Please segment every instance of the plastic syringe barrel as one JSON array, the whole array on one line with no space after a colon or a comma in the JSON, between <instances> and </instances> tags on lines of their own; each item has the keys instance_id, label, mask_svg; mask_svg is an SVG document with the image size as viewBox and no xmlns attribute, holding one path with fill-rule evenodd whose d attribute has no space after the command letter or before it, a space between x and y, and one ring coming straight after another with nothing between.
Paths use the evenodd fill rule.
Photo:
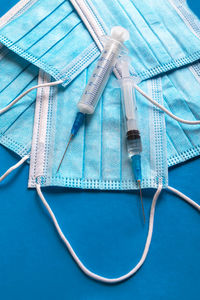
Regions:
<instances>
[{"instance_id":1,"label":"plastic syringe barrel","mask_svg":"<svg viewBox=\"0 0 200 300\"><path fill-rule=\"evenodd\" d=\"M100 98L106 85L116 63L118 57L123 47L124 47L123 42L129 38L129 34L127 30L122 27L118 26L112 28L111 32L111 36L107 37L105 43L104 48L96 66L84 91L82 96L78 104L79 111L85 114L91 114L93 113Z\"/></svg>"},{"instance_id":2,"label":"plastic syringe barrel","mask_svg":"<svg viewBox=\"0 0 200 300\"><path fill-rule=\"evenodd\" d=\"M135 95L135 90L132 78L130 77L125 77L120 80L121 92L123 111L125 123L126 130L127 146L128 153L130 157L140 154L142 151L142 147L140 133L138 129L138 125L137 110Z\"/></svg>"}]
</instances>

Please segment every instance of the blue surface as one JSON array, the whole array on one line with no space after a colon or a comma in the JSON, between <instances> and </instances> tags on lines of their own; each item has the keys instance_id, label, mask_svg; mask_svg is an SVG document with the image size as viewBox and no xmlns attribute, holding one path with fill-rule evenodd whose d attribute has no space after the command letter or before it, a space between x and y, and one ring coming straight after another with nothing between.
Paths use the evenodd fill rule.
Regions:
<instances>
[{"instance_id":1,"label":"blue surface","mask_svg":"<svg viewBox=\"0 0 200 300\"><path fill-rule=\"evenodd\" d=\"M6 300L17 299L23 300L42 299L82 299L138 299L171 299L199 299L200 269L200 261L199 257L200 249L199 213L179 198L167 192L163 192L158 202L156 212L154 232L149 254L146 262L139 272L129 280L121 284L110 286L98 283L86 277L78 268L59 239L47 214L40 203L35 190L27 190L28 168L26 164L10 176L0 185L0 299ZM44 191L48 201L53 208L66 234L83 261L93 270L107 276L121 275L129 270L139 258L145 241L147 226L142 226L142 217L139 199L137 193L97 192L89 192L69 190L49 190ZM199 177L200 163L199 158L170 170L170 184L200 203ZM1 173L19 160L13 154L0 146L0 169ZM148 214L154 191L144 191L144 201L146 214ZM16 1L1 0L0 14L5 13ZM200 14L200 1L189 1L196 14Z\"/></svg>"}]
</instances>

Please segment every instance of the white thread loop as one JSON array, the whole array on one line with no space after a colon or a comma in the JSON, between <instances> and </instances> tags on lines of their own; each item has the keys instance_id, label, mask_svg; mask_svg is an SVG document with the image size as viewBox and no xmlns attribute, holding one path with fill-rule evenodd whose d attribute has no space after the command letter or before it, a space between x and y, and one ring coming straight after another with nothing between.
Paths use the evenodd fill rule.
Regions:
<instances>
[{"instance_id":1,"label":"white thread loop","mask_svg":"<svg viewBox=\"0 0 200 300\"><path fill-rule=\"evenodd\" d=\"M168 186L168 189L172 191L172 192L176 194L191 205L199 211L200 211L200 205L199 205L194 201L179 191L174 188L170 186Z\"/></svg>"},{"instance_id":2,"label":"white thread loop","mask_svg":"<svg viewBox=\"0 0 200 300\"><path fill-rule=\"evenodd\" d=\"M0 182L4 180L12 171L16 169L24 163L29 157L29 155L24 156L18 163L17 163L8 169L0 178Z\"/></svg>"},{"instance_id":3,"label":"white thread loop","mask_svg":"<svg viewBox=\"0 0 200 300\"><path fill-rule=\"evenodd\" d=\"M196 125L200 124L200 120L194 121L185 120L180 118L173 114L163 106L158 103L155 101L149 96L141 89L136 85L134 85L135 89L149 101L153 104L159 108L172 118L181 123L187 124L190 125Z\"/></svg>"},{"instance_id":4,"label":"white thread loop","mask_svg":"<svg viewBox=\"0 0 200 300\"><path fill-rule=\"evenodd\" d=\"M92 272L86 267L85 266L78 257L72 247L70 243L65 236L61 229L53 212L44 197L42 193L41 188L39 184L36 184L36 189L39 196L50 215L51 218L60 237L68 249L69 253L70 253L77 264L84 273L95 280L111 284L116 283L123 281L127 279L136 273L143 264L147 256L152 238L153 228L155 209L156 203L160 193L162 189L162 185L159 185L159 186L154 196L151 207L149 223L149 228L145 246L142 256L139 262L138 263L131 271L124 275L120 277L114 278L107 278L96 274Z\"/></svg>"},{"instance_id":5,"label":"white thread loop","mask_svg":"<svg viewBox=\"0 0 200 300\"><path fill-rule=\"evenodd\" d=\"M15 104L20 100L26 95L32 91L32 90L40 88L49 86L53 86L61 84L64 81L60 80L58 81L47 83L40 84L32 87L26 91L24 92L15 99L9 104L7 106L0 110L0 115L7 111L8 110Z\"/></svg>"}]
</instances>

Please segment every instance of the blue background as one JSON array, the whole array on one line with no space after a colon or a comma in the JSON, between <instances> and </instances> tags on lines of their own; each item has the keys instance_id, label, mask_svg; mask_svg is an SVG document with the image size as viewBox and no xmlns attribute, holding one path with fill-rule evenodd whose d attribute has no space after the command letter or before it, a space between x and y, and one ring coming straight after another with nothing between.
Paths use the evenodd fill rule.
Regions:
<instances>
[{"instance_id":1,"label":"blue background","mask_svg":"<svg viewBox=\"0 0 200 300\"><path fill-rule=\"evenodd\" d=\"M15 299L70 299L138 299L199 299L200 273L200 246L199 213L183 201L169 192L163 191L159 199L156 211L154 233L148 257L144 265L136 275L124 283L111 286L96 282L86 277L78 268L58 237L56 232L35 191L27 189L28 166L25 165L8 177L0 186L0 299L6 300ZM94 271L106 276L113 276L122 275L135 265L141 254L146 236L147 224L143 227L139 199L137 193L82 191L49 189L44 193L58 218L65 233L69 238L81 259ZM200 203L200 162L198 158L183 165L170 169L169 175L170 185L180 190L196 201ZM19 160L16 156L0 146L0 169L1 173ZM144 200L146 215L148 215L154 191L144 191ZM1 0L0 12L1 16L18 1L9 1ZM189 0L189 4L200 18L200 2Z\"/></svg>"}]
</instances>

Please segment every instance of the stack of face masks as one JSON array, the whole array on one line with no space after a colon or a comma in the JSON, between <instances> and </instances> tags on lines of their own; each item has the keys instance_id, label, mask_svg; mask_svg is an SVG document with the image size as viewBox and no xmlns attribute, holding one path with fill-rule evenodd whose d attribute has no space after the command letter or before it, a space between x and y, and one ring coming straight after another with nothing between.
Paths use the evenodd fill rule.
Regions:
<instances>
[{"instance_id":1,"label":"stack of face masks","mask_svg":"<svg viewBox=\"0 0 200 300\"><path fill-rule=\"evenodd\" d=\"M129 30L131 37L127 44L131 58L131 72L142 80L138 86L156 102L164 106L173 114L183 119L194 121L200 119L199 91L200 86L200 23L182 0L142 1L137 0L85 1L74 0L68 1L54 0L50 2L45 0L40 1L22 0L2 18L0 24L0 79L1 83L0 98L0 110L8 105L23 92L37 84L44 84L37 92L33 90L0 117L0 143L22 157L30 156L29 188L36 188L43 202L48 210L61 237L76 261L86 274L98 280L112 282L124 280L136 272L145 260L150 242L153 228L153 218L156 200L162 188L168 188L168 167L180 163L200 154L200 146L197 137L200 127L183 124L171 118L144 98L140 93L136 91L136 97L143 148L142 157L142 188L158 188L152 205L149 234L143 256L138 265L129 273L117 279L107 279L90 272L79 260L63 234L41 191L42 186L56 186L88 189L127 190L137 189L127 154L121 108L120 92L114 83L116 77L112 75L93 116L88 116L85 123L71 145L59 173L55 172L66 145L66 140L70 131L77 110L76 105L80 98L102 48L102 35L108 34L113 26L120 25ZM47 85L59 79L60 85L52 87Z\"/></svg>"}]
</instances>

